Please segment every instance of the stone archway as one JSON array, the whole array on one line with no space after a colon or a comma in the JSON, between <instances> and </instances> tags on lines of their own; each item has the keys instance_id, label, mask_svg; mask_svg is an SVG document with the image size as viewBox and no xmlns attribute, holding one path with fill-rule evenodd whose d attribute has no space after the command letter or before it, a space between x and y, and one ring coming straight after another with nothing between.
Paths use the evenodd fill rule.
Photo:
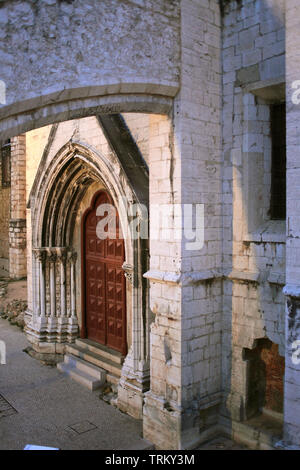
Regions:
<instances>
[{"instance_id":1,"label":"stone archway","mask_svg":"<svg viewBox=\"0 0 300 470\"><path fill-rule=\"evenodd\" d=\"M5 139L51 123L104 113L129 112L146 112L167 113L179 88L180 32L180 0L160 0L157 8L121 0L95 0L70 2L63 0L36 2L25 0L21 2L2 2L0 19L2 31L0 51L2 62L0 81L0 90L4 90L6 96L1 96L0 123L0 138Z\"/></svg>"},{"instance_id":2,"label":"stone archway","mask_svg":"<svg viewBox=\"0 0 300 470\"><path fill-rule=\"evenodd\" d=\"M165 115L153 118L151 129L150 199L152 204L210 204L215 214L209 218L208 231L222 226L221 203L221 98L220 50L221 40L221 19L217 0L192 2L177 0L154 0L149 3L129 0L79 0L70 6L63 0L36 2L33 10L30 0L19 2L4 2L2 12L5 19L3 47L4 56L1 80L6 83L7 101L0 111L0 138L6 138L46 124L102 113L131 112L145 112ZM202 338L210 339L209 329L193 322L199 313L205 324L207 318L216 325L212 338L216 344L221 336L221 318L222 300L219 274L222 245L218 234L213 258L207 250L190 254L181 241L156 240L151 247L151 264L145 280L141 272L149 268L139 266L138 243L128 251L128 278L132 279L133 318L135 337L123 367L118 399L119 407L140 418L143 414L144 436L160 448L178 449L198 443L203 430L207 439L206 429L199 427L202 411L214 422L221 393L221 351L212 347L204 356ZM156 315L151 334L151 388L149 393L142 394L149 369L145 359L150 353L145 339L145 320L136 313L144 308L138 285L151 284L151 309ZM214 296L202 296L202 283L217 283ZM191 355L185 347L200 338L201 348ZM194 270L187 287L181 282L191 267L191 257ZM36 240L41 240L41 220L36 218ZM62 233L68 236L70 224L66 224ZM97 170L94 162L89 166L92 173ZM207 60L207 49L215 60ZM132 265L139 269L131 275Z\"/></svg>"},{"instance_id":3,"label":"stone archway","mask_svg":"<svg viewBox=\"0 0 300 470\"><path fill-rule=\"evenodd\" d=\"M74 342L79 335L80 320L78 315L81 309L82 299L77 269L81 256L75 229L78 217L78 211L85 200L89 205L91 195L96 191L105 191L110 194L110 199L118 210L120 218L120 229L124 235L124 262L121 266L126 287L126 309L128 313L126 329L130 336L122 352L128 351L123 368L119 388L123 402L129 392L127 377L130 373L130 386L134 388L134 393L139 396L138 404L131 414L141 417L144 389L149 380L149 335L148 292L142 277L145 270L145 258L147 254L141 240L131 239L130 226L130 215L127 210L126 201L133 203L138 202L134 190L127 181L126 176L120 165L113 165L103 156L80 143L72 141L63 146L48 165L42 162L31 192L30 199L32 234L32 275L33 298L32 309L28 312L31 318L26 327L27 336L36 352L50 351L63 353L66 344ZM138 376L139 387L135 385L132 378ZM138 330L136 325L143 325Z\"/></svg>"}]
</instances>

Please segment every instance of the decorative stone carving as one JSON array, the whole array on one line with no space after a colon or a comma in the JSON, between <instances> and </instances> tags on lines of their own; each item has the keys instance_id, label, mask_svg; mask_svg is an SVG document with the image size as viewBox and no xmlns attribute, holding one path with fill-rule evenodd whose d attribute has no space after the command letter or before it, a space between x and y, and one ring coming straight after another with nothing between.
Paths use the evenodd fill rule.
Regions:
<instances>
[{"instance_id":1,"label":"decorative stone carving","mask_svg":"<svg viewBox=\"0 0 300 470\"><path fill-rule=\"evenodd\" d=\"M44 248L33 249L34 256L38 263L36 274L36 299L31 321L27 324L26 330L32 341L55 343L73 342L78 335L78 322L76 314L75 277L76 276L75 265L77 258L77 254L66 247L48 247ZM50 300L50 312L46 312L46 295ZM60 275L58 280L56 276L56 263L60 264ZM60 289L60 310L57 305L57 293ZM46 275L47 269L49 274L49 282L46 286ZM66 303L68 295L70 299L70 303Z\"/></svg>"},{"instance_id":2,"label":"decorative stone carving","mask_svg":"<svg viewBox=\"0 0 300 470\"><path fill-rule=\"evenodd\" d=\"M132 285L133 285L134 279L134 269L132 265L125 263L123 263L122 268L124 270L124 274L126 278L130 283Z\"/></svg>"}]
</instances>

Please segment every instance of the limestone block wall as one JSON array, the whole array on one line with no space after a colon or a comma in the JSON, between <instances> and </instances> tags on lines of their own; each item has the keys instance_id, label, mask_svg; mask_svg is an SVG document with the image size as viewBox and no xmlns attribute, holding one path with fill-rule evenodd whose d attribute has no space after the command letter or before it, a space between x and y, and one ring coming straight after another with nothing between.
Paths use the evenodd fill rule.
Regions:
<instances>
[{"instance_id":1,"label":"limestone block wall","mask_svg":"<svg viewBox=\"0 0 300 470\"><path fill-rule=\"evenodd\" d=\"M150 118L149 114L135 113L124 113L123 116L130 131L144 158L149 165L149 118Z\"/></svg>"},{"instance_id":2,"label":"limestone block wall","mask_svg":"<svg viewBox=\"0 0 300 470\"><path fill-rule=\"evenodd\" d=\"M182 405L186 411L182 419L182 443L196 441L198 436L203 436L217 424L221 389L221 341L222 289L220 275L222 260L222 204L221 139L221 21L219 4L216 0L211 2L185 2L182 12L182 59L183 65L181 93L175 107L175 145L180 149L181 159L181 198L183 204L204 204L204 237L203 248L191 251L185 241L182 246L182 270L183 274L182 303ZM177 118L176 110L180 110L181 116Z\"/></svg>"},{"instance_id":3,"label":"limestone block wall","mask_svg":"<svg viewBox=\"0 0 300 470\"><path fill-rule=\"evenodd\" d=\"M27 250L26 249L26 135L21 135L11 139L11 177L10 212L9 235L9 272L11 278L19 278L26 277L27 266L26 257Z\"/></svg>"},{"instance_id":4,"label":"limestone block wall","mask_svg":"<svg viewBox=\"0 0 300 470\"><path fill-rule=\"evenodd\" d=\"M2 187L2 161L0 161L0 271L1 275L8 276L9 274L9 229L10 207L10 187Z\"/></svg>"},{"instance_id":5,"label":"limestone block wall","mask_svg":"<svg viewBox=\"0 0 300 470\"><path fill-rule=\"evenodd\" d=\"M49 137L51 126L46 126L26 133L26 205L29 201L29 197L40 162ZM27 240L27 275L28 283L30 283L33 278L32 267L32 231L30 209L26 209ZM28 289L27 295L28 303L28 309L32 311L33 289Z\"/></svg>"},{"instance_id":6,"label":"limestone block wall","mask_svg":"<svg viewBox=\"0 0 300 470\"><path fill-rule=\"evenodd\" d=\"M285 401L284 408L285 426L284 439L287 444L293 445L299 449L300 445L299 433L300 429L300 423L299 419L300 413L300 366L298 358L297 349L293 343L300 340L300 319L299 315L300 293L300 272L299 263L300 257L299 228L299 202L300 194L299 177L300 173L299 158L299 126L300 110L298 101L293 98L295 91L294 82L300 79L300 59L299 54L300 42L299 38L300 16L299 2L294 0L287 2L286 23L286 74L287 116L287 218L288 222L287 233L286 285L284 289L286 296L286 356Z\"/></svg>"},{"instance_id":7,"label":"limestone block wall","mask_svg":"<svg viewBox=\"0 0 300 470\"><path fill-rule=\"evenodd\" d=\"M162 233L159 240L153 240L151 232L155 230L154 213L150 216L150 271L147 275L150 281L150 306L156 317L151 329L151 387L145 398L143 424L145 437L162 449L183 449L196 443L216 424L221 389L221 315L222 309L220 276L222 227L221 206L221 132L220 121L221 99L220 34L220 17L218 1L204 2L181 1L182 76L180 92L175 100L173 113L171 117L150 118L150 203L169 204L172 208L169 220L165 219L161 229L178 226L183 235L182 218L175 205L192 204L195 216L196 204L204 204L204 245L190 251L183 236L180 243L173 239L164 240Z\"/></svg>"},{"instance_id":8,"label":"limestone block wall","mask_svg":"<svg viewBox=\"0 0 300 470\"><path fill-rule=\"evenodd\" d=\"M1 131L9 137L49 123L96 114L100 108L119 113L123 105L130 111L139 107L135 104L140 101L142 110L143 106L151 108L152 97L163 103L162 97L171 97L175 95L179 87L180 35L180 0L151 0L146 2L138 0L80 0L73 2L50 0L40 2L25 0L21 2L1 2L0 12L1 36L1 48L0 52L2 65L0 80L5 84L6 104L1 107L1 118L5 119L0 124ZM17 110L18 119L11 119ZM25 115L30 109L31 115ZM42 106L45 112L40 112Z\"/></svg>"},{"instance_id":9,"label":"limestone block wall","mask_svg":"<svg viewBox=\"0 0 300 470\"><path fill-rule=\"evenodd\" d=\"M223 111L222 116L223 130L223 271L225 275L224 288L222 361L224 397L223 414L239 421L247 418L247 403L250 387L247 361L244 354L245 348L254 349L259 338L268 338L279 347L279 355L285 356L285 310L282 289L285 282L285 266L286 226L285 221L270 220L271 157L270 105L284 100L285 50L285 1L244 1L240 2L229 2L225 7L223 21Z\"/></svg>"}]
</instances>

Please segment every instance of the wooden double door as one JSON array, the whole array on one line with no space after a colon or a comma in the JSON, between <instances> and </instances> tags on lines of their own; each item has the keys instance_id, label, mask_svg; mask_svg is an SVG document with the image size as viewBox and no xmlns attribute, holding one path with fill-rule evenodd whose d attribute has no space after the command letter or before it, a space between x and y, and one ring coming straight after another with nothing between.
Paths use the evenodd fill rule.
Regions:
<instances>
[{"instance_id":1,"label":"wooden double door","mask_svg":"<svg viewBox=\"0 0 300 470\"><path fill-rule=\"evenodd\" d=\"M105 191L99 191L94 195L91 206L83 216L83 271L85 294L84 304L85 312L84 316L86 337L101 344L118 351L125 355L126 351L126 285L124 271L122 267L125 258L124 239L119 237L121 232L117 210L115 208L115 223L116 229L115 233L109 234L107 239L101 239L97 234L97 224L109 214L105 211L102 216L97 216L97 208L102 204L109 204L113 206L113 202L109 194Z\"/></svg>"}]
</instances>

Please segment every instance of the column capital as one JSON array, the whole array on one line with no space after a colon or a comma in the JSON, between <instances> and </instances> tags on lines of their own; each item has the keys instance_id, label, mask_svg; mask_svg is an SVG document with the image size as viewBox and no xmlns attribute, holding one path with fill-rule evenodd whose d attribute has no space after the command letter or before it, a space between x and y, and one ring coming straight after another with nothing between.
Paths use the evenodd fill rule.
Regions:
<instances>
[{"instance_id":1,"label":"column capital","mask_svg":"<svg viewBox=\"0 0 300 470\"><path fill-rule=\"evenodd\" d=\"M66 260L67 258L67 249L64 247L59 247L61 248L56 248L57 259L58 258L63 264Z\"/></svg>"},{"instance_id":2,"label":"column capital","mask_svg":"<svg viewBox=\"0 0 300 470\"><path fill-rule=\"evenodd\" d=\"M51 263L55 263L57 260L57 255L56 251L55 251L50 248L48 249L47 250L47 257L50 262Z\"/></svg>"},{"instance_id":3,"label":"column capital","mask_svg":"<svg viewBox=\"0 0 300 470\"><path fill-rule=\"evenodd\" d=\"M77 253L73 251L69 251L67 254L68 259L74 264L76 263L77 259Z\"/></svg>"},{"instance_id":4,"label":"column capital","mask_svg":"<svg viewBox=\"0 0 300 470\"><path fill-rule=\"evenodd\" d=\"M122 268L124 271L124 272L126 279L128 279L131 284L133 284L134 272L134 267L132 265L125 262L124 262L122 266Z\"/></svg>"},{"instance_id":5,"label":"column capital","mask_svg":"<svg viewBox=\"0 0 300 470\"><path fill-rule=\"evenodd\" d=\"M35 258L42 263L45 261L47 254L44 248L34 248L33 251Z\"/></svg>"}]
</instances>

